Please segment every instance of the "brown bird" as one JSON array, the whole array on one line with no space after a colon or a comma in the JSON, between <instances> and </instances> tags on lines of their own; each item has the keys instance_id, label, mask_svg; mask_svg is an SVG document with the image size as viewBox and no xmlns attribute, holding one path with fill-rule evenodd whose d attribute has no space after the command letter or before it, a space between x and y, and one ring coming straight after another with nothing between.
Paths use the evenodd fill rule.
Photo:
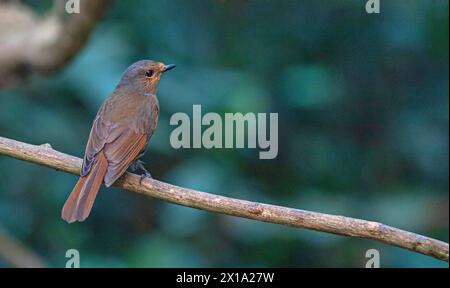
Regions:
<instances>
[{"instance_id":1,"label":"brown bird","mask_svg":"<svg viewBox=\"0 0 450 288\"><path fill-rule=\"evenodd\" d=\"M128 67L114 91L102 104L94 120L87 144L83 161L80 178L73 189L62 210L62 218L68 222L83 221L88 217L99 189L103 181L107 187L111 186L129 167L135 170L139 168L144 172L140 177L151 177L150 173L144 168L143 162L138 159L145 153L148 142L157 126L159 111L159 105L156 92L161 75L176 66L172 64L166 65L162 63L146 60L141 60Z\"/></svg>"}]
</instances>

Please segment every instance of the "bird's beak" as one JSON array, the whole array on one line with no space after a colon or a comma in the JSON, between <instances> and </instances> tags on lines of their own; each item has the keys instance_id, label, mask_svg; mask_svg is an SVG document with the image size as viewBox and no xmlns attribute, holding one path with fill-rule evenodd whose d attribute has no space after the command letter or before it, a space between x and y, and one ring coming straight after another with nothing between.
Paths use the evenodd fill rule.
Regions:
<instances>
[{"instance_id":1,"label":"bird's beak","mask_svg":"<svg viewBox=\"0 0 450 288\"><path fill-rule=\"evenodd\" d=\"M163 71L164 72L168 71L176 67L176 65L174 64L167 64L169 65L165 65Z\"/></svg>"}]
</instances>

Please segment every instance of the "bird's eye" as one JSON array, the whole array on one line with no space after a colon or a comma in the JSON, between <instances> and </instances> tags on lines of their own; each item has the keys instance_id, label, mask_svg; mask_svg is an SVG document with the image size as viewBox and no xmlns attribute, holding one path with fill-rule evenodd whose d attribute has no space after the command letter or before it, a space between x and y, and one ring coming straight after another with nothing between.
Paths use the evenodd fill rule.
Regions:
<instances>
[{"instance_id":1,"label":"bird's eye","mask_svg":"<svg viewBox=\"0 0 450 288\"><path fill-rule=\"evenodd\" d=\"M147 70L145 73L146 76L150 78L151 77L153 76L154 72L153 70Z\"/></svg>"}]
</instances>

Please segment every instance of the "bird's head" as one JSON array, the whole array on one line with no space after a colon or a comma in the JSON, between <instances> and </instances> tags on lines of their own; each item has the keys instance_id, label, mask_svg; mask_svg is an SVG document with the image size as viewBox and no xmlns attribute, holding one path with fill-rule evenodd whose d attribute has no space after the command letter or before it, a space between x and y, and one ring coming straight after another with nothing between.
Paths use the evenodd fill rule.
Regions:
<instances>
[{"instance_id":1,"label":"bird's head","mask_svg":"<svg viewBox=\"0 0 450 288\"><path fill-rule=\"evenodd\" d=\"M161 75L165 72L175 68L175 64L168 64L166 65L162 63L150 60L141 60L134 63L126 69L118 86L136 89L139 92L145 94L155 94Z\"/></svg>"}]
</instances>

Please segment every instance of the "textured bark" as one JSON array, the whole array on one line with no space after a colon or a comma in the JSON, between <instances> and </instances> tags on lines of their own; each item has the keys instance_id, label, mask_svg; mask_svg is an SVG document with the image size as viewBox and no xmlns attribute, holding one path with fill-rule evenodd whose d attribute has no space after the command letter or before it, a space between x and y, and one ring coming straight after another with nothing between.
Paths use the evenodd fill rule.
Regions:
<instances>
[{"instance_id":1,"label":"textured bark","mask_svg":"<svg viewBox=\"0 0 450 288\"><path fill-rule=\"evenodd\" d=\"M272 223L336 234L346 236L366 238L392 245L434 257L448 262L449 256L449 244L441 241L376 222L297 209L231 198L193 190L146 178L139 184L140 176L131 173L127 173L113 185L127 190L181 205L199 209ZM0 154L26 161L35 163L73 174L79 175L82 162L79 158L56 151L48 144L40 145L32 145L5 138L0 137Z\"/></svg>"}]
</instances>

